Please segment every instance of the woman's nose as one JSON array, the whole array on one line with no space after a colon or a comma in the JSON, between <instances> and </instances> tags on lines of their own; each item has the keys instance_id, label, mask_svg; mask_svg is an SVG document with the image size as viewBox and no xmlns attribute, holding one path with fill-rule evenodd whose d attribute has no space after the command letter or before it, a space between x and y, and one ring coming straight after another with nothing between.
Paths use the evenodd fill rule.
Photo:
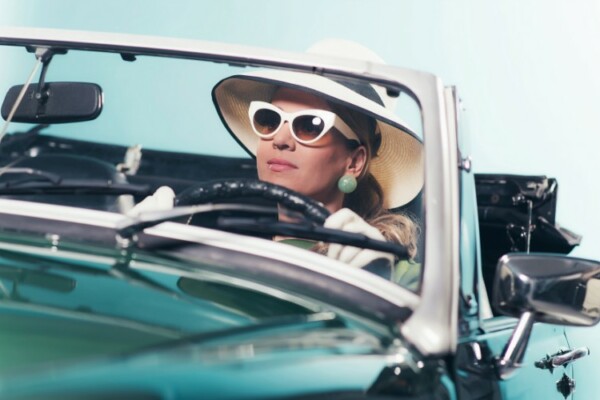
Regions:
<instances>
[{"instance_id":1,"label":"woman's nose","mask_svg":"<svg viewBox=\"0 0 600 400\"><path fill-rule=\"evenodd\" d=\"M288 122L285 122L278 131L273 138L273 147L277 149L287 149L291 150L295 149L295 141L292 135L290 130L290 126Z\"/></svg>"}]
</instances>

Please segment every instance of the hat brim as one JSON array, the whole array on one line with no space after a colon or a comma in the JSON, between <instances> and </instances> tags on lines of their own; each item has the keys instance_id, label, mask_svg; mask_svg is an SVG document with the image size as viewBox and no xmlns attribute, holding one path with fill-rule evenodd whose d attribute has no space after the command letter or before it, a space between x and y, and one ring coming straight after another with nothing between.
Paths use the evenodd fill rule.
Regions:
<instances>
[{"instance_id":1,"label":"hat brim","mask_svg":"<svg viewBox=\"0 0 600 400\"><path fill-rule=\"evenodd\" d=\"M371 160L370 171L382 187L384 194L384 206L389 209L399 207L411 201L422 190L424 177L423 164L423 146L421 140L393 113L384 107L364 97L343 85L318 75L278 70L279 71L258 71L247 74L228 77L213 87L212 97L223 123L232 135L249 154L255 156L259 140L258 136L253 132L248 115L249 102L256 100L270 102L275 91L281 87L293 88L318 95L326 100L361 112L375 119L380 129L382 137L381 143L377 156Z\"/></svg>"}]
</instances>

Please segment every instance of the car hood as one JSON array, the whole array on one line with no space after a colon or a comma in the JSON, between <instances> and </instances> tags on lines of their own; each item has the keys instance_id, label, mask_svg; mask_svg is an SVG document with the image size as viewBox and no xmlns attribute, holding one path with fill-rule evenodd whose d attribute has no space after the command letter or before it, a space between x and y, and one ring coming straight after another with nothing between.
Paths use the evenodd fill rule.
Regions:
<instances>
[{"instance_id":1,"label":"car hood","mask_svg":"<svg viewBox=\"0 0 600 400\"><path fill-rule=\"evenodd\" d=\"M212 398L233 399L290 396L302 393L319 393L336 391L365 392L390 362L391 356L370 336L355 330L330 328L295 329L256 334L241 338L219 340L210 343L178 345L174 347L158 348L149 347L129 354L123 354L90 361L29 371L24 371L4 376L0 384L1 398L25 399L42 397L47 399L62 398L94 398L100 396L115 398L157 399L168 398Z\"/></svg>"},{"instance_id":2,"label":"car hood","mask_svg":"<svg viewBox=\"0 0 600 400\"><path fill-rule=\"evenodd\" d=\"M335 390L364 392L393 360L401 343L389 327L337 308L326 301L268 285L258 279L253 280L239 271L236 276L226 273L226 263L238 263L216 247L202 254L192 253L202 261L193 265L174 258L174 248L165 253L139 251L125 263L115 248L61 242L57 248L45 238L38 240L30 236L13 235L12 239L4 238L0 253L0 282L3 296L0 300L0 355L0 399L59 398L171 398L169 393L177 393L176 398L196 398L200 393L209 398L264 398ZM251 261L247 254L241 262ZM196 251L203 246L191 245Z\"/></svg>"}]
</instances>

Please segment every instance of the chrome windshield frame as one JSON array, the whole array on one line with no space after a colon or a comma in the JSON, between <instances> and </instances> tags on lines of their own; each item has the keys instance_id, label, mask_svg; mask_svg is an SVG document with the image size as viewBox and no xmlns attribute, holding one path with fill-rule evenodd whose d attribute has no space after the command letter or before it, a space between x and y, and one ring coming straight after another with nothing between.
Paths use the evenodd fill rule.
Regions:
<instances>
[{"instance_id":1,"label":"chrome windshield frame","mask_svg":"<svg viewBox=\"0 0 600 400\"><path fill-rule=\"evenodd\" d=\"M424 265L420 294L417 296L398 286L386 292L386 296L399 296L415 310L410 318L399 326L400 332L424 355L443 355L454 351L457 341L459 266L458 244L459 224L458 165L455 136L451 134L447 118L443 84L439 78L431 74L413 70L340 58L270 50L252 47L183 39L90 32L26 28L0 28L0 45L108 52L129 55L142 55L183 58L257 67L273 67L368 81L384 86L390 90L406 92L417 102L421 110L425 151L425 242ZM298 265L316 265L323 262L323 257L315 258L305 253L299 258L294 248L283 254ZM17 212L22 206L0 198L0 207L3 213ZM149 228L155 233L167 235L173 224ZM78 219L90 214L81 210L78 217L75 211L66 212L64 218ZM224 243L212 230L206 233L206 239ZM42 218L48 215L48 210L32 210L30 206L28 211ZM236 246L244 246L246 238Z\"/></svg>"}]
</instances>

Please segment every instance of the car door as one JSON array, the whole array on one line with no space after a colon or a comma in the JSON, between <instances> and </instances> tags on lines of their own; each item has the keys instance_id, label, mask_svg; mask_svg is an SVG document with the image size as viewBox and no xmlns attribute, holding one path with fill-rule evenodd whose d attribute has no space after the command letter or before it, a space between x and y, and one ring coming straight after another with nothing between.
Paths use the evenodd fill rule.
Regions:
<instances>
[{"instance_id":1,"label":"car door","mask_svg":"<svg viewBox=\"0 0 600 400\"><path fill-rule=\"evenodd\" d=\"M578 350L580 354L584 356L572 362L573 374L575 389L571 399L592 399L598 397L598 382L599 374L597 368L600 362L600 344L598 340L600 336L600 326L596 325L595 327L568 327L565 329L567 338L571 349Z\"/></svg>"},{"instance_id":2,"label":"car door","mask_svg":"<svg viewBox=\"0 0 600 400\"><path fill-rule=\"evenodd\" d=\"M564 326L535 322L525 348L525 354L520 366L511 371L508 367L502 378L498 375L503 371L497 364L511 341L518 331L518 319L495 314L490 305L488 295L492 295L491 288L486 288L483 282L478 251L478 227L476 215L467 216L468 210L473 210L475 199L471 181L467 176L470 172L462 171L462 194L463 200L461 221L461 313L459 341L456 357L457 378L457 388L460 398L503 399L565 399L572 392L573 366L551 368L545 362L549 357L570 349ZM564 390L565 396L558 389Z\"/></svg>"},{"instance_id":3,"label":"car door","mask_svg":"<svg viewBox=\"0 0 600 400\"><path fill-rule=\"evenodd\" d=\"M573 365L555 368L541 368L545 359L550 355L568 349L568 343L562 326L556 326L543 323L535 323L531 333L522 364L502 379L499 378L496 363L510 340L517 325L517 319L501 316L495 316L481 322L480 328L469 346L482 349L482 353L487 352L488 359L482 364L492 366L492 372L489 379L493 380L497 385L496 389L502 399L561 399L568 398L573 389L568 386L573 377ZM559 390L564 390L565 395Z\"/></svg>"},{"instance_id":4,"label":"car door","mask_svg":"<svg viewBox=\"0 0 600 400\"><path fill-rule=\"evenodd\" d=\"M456 376L456 385L459 398L478 399L562 399L566 397L557 390L557 382L563 381L562 385L567 387L573 376L573 365L557 368L539 368L547 357L569 348L564 326L541 323L534 323L521 365L516 368L498 368L497 362L515 335L519 320L494 314L489 301L492 289L485 287L482 272L475 182L471 165L465 109L458 97L454 88L450 87L446 89L447 114L449 121L448 126L456 130L459 149L460 193L460 251L461 279L459 338L455 360ZM504 377L499 376L503 372Z\"/></svg>"}]
</instances>

